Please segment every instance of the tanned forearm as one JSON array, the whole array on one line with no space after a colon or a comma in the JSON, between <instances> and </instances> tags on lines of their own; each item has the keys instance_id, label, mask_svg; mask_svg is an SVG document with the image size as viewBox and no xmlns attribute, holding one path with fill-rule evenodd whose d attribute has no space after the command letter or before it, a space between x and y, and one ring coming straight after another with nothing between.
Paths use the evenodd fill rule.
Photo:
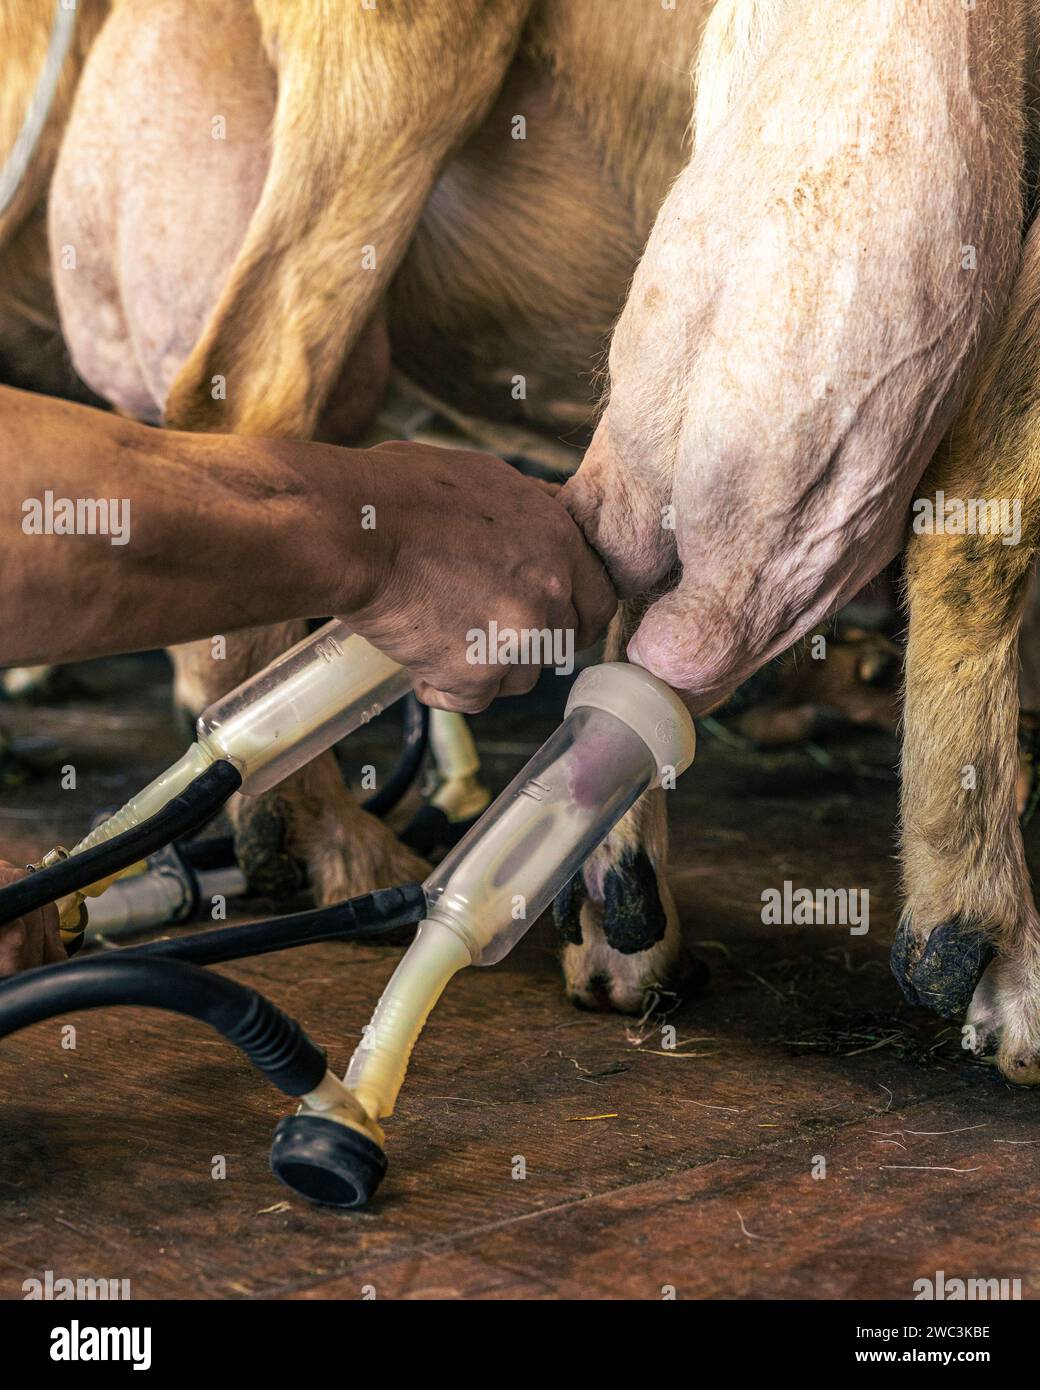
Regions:
<instances>
[{"instance_id":1,"label":"tanned forearm","mask_svg":"<svg viewBox=\"0 0 1040 1390\"><path fill-rule=\"evenodd\" d=\"M50 663L176 643L299 617L339 616L413 673L422 698L448 708L481 709L498 693L521 693L537 679L537 668L470 662L469 633L493 619L519 628L571 632L579 649L596 641L614 612L617 600L600 564L557 499L492 455L398 441L359 451L316 443L158 430L65 402L0 388L0 665ZM114 498L117 508L93 510L94 534L80 526L63 535L62 498L77 521L76 504Z\"/></svg>"},{"instance_id":2,"label":"tanned forearm","mask_svg":"<svg viewBox=\"0 0 1040 1390\"><path fill-rule=\"evenodd\" d=\"M389 557L390 527L363 527L362 507L379 504L386 492L368 452L293 442L159 431L102 412L0 387L0 665L62 661L176 643L267 622L355 611L368 603ZM108 534L55 534L87 499L108 499L109 509L80 508L79 525L104 524Z\"/></svg>"}]
</instances>

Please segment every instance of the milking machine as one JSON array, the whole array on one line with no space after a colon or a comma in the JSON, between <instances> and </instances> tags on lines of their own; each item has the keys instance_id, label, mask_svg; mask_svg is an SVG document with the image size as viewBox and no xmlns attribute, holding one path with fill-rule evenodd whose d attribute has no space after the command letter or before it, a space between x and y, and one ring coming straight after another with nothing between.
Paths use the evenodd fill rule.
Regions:
<instances>
[{"instance_id":1,"label":"milking machine","mask_svg":"<svg viewBox=\"0 0 1040 1390\"><path fill-rule=\"evenodd\" d=\"M233 1043L280 1089L299 1100L299 1110L278 1124L271 1150L271 1170L289 1187L318 1203L347 1208L366 1204L387 1170L381 1121L391 1117L417 1037L443 990L461 968L501 961L642 793L667 774L678 775L691 763L696 745L692 719L673 691L638 665L608 663L584 669L572 687L562 723L423 883L381 890L327 908L91 955L29 971L0 985L0 1037L62 1012L120 1004L164 1008L208 1022ZM181 758L69 851L55 848L29 876L0 891L0 923L57 901L63 932L72 940L83 930L87 903L133 864L204 824L234 791L250 797L266 791L410 690L410 676L342 623L332 621L211 707L198 719L196 740ZM208 965L325 940L370 938L419 922L414 938L382 994L342 1081L304 1030L258 992L205 969ZM472 758L464 737L447 725L445 760L456 769L455 798L473 804Z\"/></svg>"}]
</instances>

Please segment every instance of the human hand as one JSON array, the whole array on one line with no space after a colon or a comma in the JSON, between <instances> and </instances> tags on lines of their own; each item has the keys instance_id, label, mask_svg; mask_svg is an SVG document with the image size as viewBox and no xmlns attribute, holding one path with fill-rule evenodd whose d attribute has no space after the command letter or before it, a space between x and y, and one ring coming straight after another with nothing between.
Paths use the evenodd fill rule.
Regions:
<instances>
[{"instance_id":1,"label":"human hand","mask_svg":"<svg viewBox=\"0 0 1040 1390\"><path fill-rule=\"evenodd\" d=\"M66 952L61 940L57 909L54 904L48 904L23 916L0 925L0 977L12 975L20 971L66 959ZM29 871L0 860L0 889L25 877Z\"/></svg>"},{"instance_id":2,"label":"human hand","mask_svg":"<svg viewBox=\"0 0 1040 1390\"><path fill-rule=\"evenodd\" d=\"M556 664L560 651L573 652L592 645L604 631L616 608L616 597L603 566L551 489L532 481L492 455L409 443L388 443L367 452L378 471L382 500L377 524L392 528L379 579L370 600L359 611L342 614L351 627L414 674L417 694L427 705L475 713L499 695L524 693L535 684L541 665ZM501 664L494 633L551 637L534 652L519 648L530 659Z\"/></svg>"}]
</instances>

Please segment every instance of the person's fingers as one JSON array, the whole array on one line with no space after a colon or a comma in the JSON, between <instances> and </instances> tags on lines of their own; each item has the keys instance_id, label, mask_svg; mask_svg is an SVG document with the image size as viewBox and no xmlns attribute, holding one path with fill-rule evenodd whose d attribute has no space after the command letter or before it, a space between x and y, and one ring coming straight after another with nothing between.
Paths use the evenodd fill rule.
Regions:
<instances>
[{"instance_id":1,"label":"person's fingers","mask_svg":"<svg viewBox=\"0 0 1040 1390\"><path fill-rule=\"evenodd\" d=\"M49 904L40 909L42 922L43 964L56 963L67 959L67 952L61 937L58 913L56 904Z\"/></svg>"},{"instance_id":2,"label":"person's fingers","mask_svg":"<svg viewBox=\"0 0 1040 1390\"><path fill-rule=\"evenodd\" d=\"M541 673L542 667L530 665L515 665L507 668L499 687L496 698L503 696L515 696L527 693L536 685Z\"/></svg>"},{"instance_id":3,"label":"person's fingers","mask_svg":"<svg viewBox=\"0 0 1040 1390\"><path fill-rule=\"evenodd\" d=\"M476 714L487 708L499 693L499 682L495 680L485 682L479 687L475 687L463 692L452 692L438 690L421 678L413 682L413 689L419 701L431 708L466 714Z\"/></svg>"},{"instance_id":4,"label":"person's fingers","mask_svg":"<svg viewBox=\"0 0 1040 1390\"><path fill-rule=\"evenodd\" d=\"M32 932L24 917L0 926L0 976L11 975L38 963L31 958ZM5 863L0 865L0 887L6 887L26 877L28 872L26 868Z\"/></svg>"},{"instance_id":5,"label":"person's fingers","mask_svg":"<svg viewBox=\"0 0 1040 1390\"><path fill-rule=\"evenodd\" d=\"M11 975L23 970L26 953L27 928L23 920L19 918L0 927L0 977Z\"/></svg>"},{"instance_id":6,"label":"person's fingers","mask_svg":"<svg viewBox=\"0 0 1040 1390\"><path fill-rule=\"evenodd\" d=\"M602 637L617 611L619 599L605 568L594 552L589 551L590 565L576 580L573 592L573 602L576 613L575 648L579 651L587 649Z\"/></svg>"},{"instance_id":7,"label":"person's fingers","mask_svg":"<svg viewBox=\"0 0 1040 1390\"><path fill-rule=\"evenodd\" d=\"M571 548L570 625L573 629L576 649L583 650L593 645L603 634L617 610L618 597L603 561L586 540L579 527L575 522L575 545Z\"/></svg>"},{"instance_id":8,"label":"person's fingers","mask_svg":"<svg viewBox=\"0 0 1040 1390\"><path fill-rule=\"evenodd\" d=\"M39 909L26 914L23 919L26 929L25 946L22 969L33 969L43 964L44 960L44 936L43 919Z\"/></svg>"},{"instance_id":9,"label":"person's fingers","mask_svg":"<svg viewBox=\"0 0 1040 1390\"><path fill-rule=\"evenodd\" d=\"M57 906L51 902L12 922L0 926L0 977L67 959L67 954L61 939ZM28 869L0 862L0 887L5 887L27 877Z\"/></svg>"}]
</instances>

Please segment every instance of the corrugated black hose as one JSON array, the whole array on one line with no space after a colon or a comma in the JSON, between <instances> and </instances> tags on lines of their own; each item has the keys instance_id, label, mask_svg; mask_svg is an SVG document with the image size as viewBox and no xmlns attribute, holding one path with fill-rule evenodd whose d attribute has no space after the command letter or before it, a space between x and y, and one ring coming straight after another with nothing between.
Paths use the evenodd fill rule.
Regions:
<instances>
[{"instance_id":1,"label":"corrugated black hose","mask_svg":"<svg viewBox=\"0 0 1040 1390\"><path fill-rule=\"evenodd\" d=\"M33 969L0 984L0 1038L55 1015L118 1004L162 1008L207 1022L242 1051L278 1088L295 1097L315 1089L326 1073L325 1054L296 1022L258 992L202 966L319 941L379 935L419 920L425 913L425 894L418 883L366 894L343 903L260 922ZM150 818L122 834L0 890L0 922L8 921L115 873L198 826L242 784L234 765L218 760Z\"/></svg>"},{"instance_id":2,"label":"corrugated black hose","mask_svg":"<svg viewBox=\"0 0 1040 1390\"><path fill-rule=\"evenodd\" d=\"M129 951L36 968L0 983L0 1038L59 1014L116 1005L162 1008L206 1022L239 1048L274 1085L292 1097L316 1090L327 1070L325 1053L296 1022L255 990L189 962L138 959Z\"/></svg>"},{"instance_id":3,"label":"corrugated black hose","mask_svg":"<svg viewBox=\"0 0 1040 1390\"><path fill-rule=\"evenodd\" d=\"M253 924L159 942L31 970L0 983L0 1038L59 1014L114 1005L132 1005L167 1009L207 1022L244 1053L281 1090L296 1097L315 1089L326 1073L325 1054L295 1021L255 990L201 967L325 940L375 936L420 919L425 913L425 896L419 883L367 894L337 905Z\"/></svg>"}]
</instances>

